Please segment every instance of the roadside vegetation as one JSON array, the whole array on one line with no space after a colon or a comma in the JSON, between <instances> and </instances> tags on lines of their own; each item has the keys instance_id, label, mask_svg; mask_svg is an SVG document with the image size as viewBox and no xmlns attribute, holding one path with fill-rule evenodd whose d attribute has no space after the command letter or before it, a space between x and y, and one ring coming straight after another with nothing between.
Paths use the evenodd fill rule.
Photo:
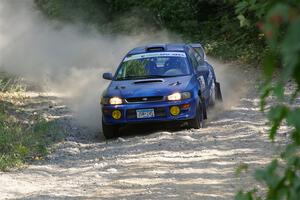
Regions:
<instances>
[{"instance_id":1,"label":"roadside vegetation","mask_svg":"<svg viewBox=\"0 0 300 200\"><path fill-rule=\"evenodd\" d=\"M7 75L1 74L0 79L0 171L5 171L15 167L21 167L26 163L35 160L39 160L46 156L49 151L49 148L53 143L62 139L63 135L59 129L55 121L48 121L37 113L31 113L23 109L24 102L27 96L19 93L24 92L24 87L17 78L7 78Z\"/></svg>"},{"instance_id":2,"label":"roadside vegetation","mask_svg":"<svg viewBox=\"0 0 300 200\"><path fill-rule=\"evenodd\" d=\"M265 195L262 196L258 195L259 189L255 188L249 191L241 191L237 194L236 199L241 200L252 200L256 199L277 200L285 199L292 200L299 199L300 193L300 124L300 108L295 106L295 102L299 100L300 82L300 41L299 37L300 33L300 2L296 0L284 1L286 2L274 1L259 2L257 1L242 1L239 5L239 10L242 16L252 14L253 18L242 18L249 23L259 20L258 26L266 41L266 52L263 58L264 83L261 89L261 107L262 111L267 112L270 123L269 137L273 142L281 125L287 125L292 128L290 135L290 140L279 158L275 159L264 168L256 171L255 176L257 180L265 184L267 188ZM271 95L274 98L276 103L267 109L266 103ZM290 82L294 82L295 87L289 96L286 85ZM280 74L277 76L274 81L274 74Z\"/></svg>"}]
</instances>

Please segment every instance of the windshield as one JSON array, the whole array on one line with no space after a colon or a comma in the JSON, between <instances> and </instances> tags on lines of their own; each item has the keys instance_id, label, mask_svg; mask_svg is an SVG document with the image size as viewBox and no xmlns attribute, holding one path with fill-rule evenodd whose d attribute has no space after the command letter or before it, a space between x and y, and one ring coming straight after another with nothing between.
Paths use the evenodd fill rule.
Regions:
<instances>
[{"instance_id":1,"label":"windshield","mask_svg":"<svg viewBox=\"0 0 300 200\"><path fill-rule=\"evenodd\" d=\"M160 52L156 53L150 53L131 55L125 58L118 70L116 76L116 80L140 79L146 78L167 77L181 76L190 74L190 71L188 65L186 54L182 52Z\"/></svg>"}]
</instances>

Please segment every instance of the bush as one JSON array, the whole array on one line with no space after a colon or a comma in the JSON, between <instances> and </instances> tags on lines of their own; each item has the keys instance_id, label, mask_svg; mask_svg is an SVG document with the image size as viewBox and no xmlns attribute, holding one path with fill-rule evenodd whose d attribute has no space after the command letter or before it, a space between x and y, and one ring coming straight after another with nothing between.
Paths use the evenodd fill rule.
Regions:
<instances>
[{"instance_id":1,"label":"bush","mask_svg":"<svg viewBox=\"0 0 300 200\"><path fill-rule=\"evenodd\" d=\"M14 167L18 167L24 164L24 163L43 158L48 152L48 147L50 147L52 143L63 139L64 135L55 121L47 121L38 115L34 115L31 113L25 113L17 106L4 100L1 95L5 93L0 93L0 171L4 171ZM22 102L25 98L18 96L17 91L26 91L18 79L2 74L0 76L0 88L2 92L14 93L18 101ZM16 113L27 115L27 119L30 123L26 122L26 123L19 119Z\"/></svg>"},{"instance_id":2,"label":"bush","mask_svg":"<svg viewBox=\"0 0 300 200\"><path fill-rule=\"evenodd\" d=\"M48 153L47 146L63 137L57 126L55 122L48 122L42 119L37 119L33 125L25 125L20 122L13 117L8 115L3 108L4 102L0 102L1 107L0 110L0 171L3 171L13 167L18 167L26 162L43 158Z\"/></svg>"},{"instance_id":3,"label":"bush","mask_svg":"<svg viewBox=\"0 0 300 200\"><path fill-rule=\"evenodd\" d=\"M295 106L296 99L299 97L300 87L300 20L299 1L295 0L285 2L269 1L262 2L254 1L242 1L237 7L242 14L255 13L256 18L260 19L259 27L266 39L269 50L265 53L263 66L265 81L262 88L261 103L261 107L264 112L267 97L271 96L275 97L275 103L268 112L268 117L271 125L269 134L271 141L275 138L278 130L283 122L293 128L290 134L291 142L289 142L279 158L272 161L263 169L257 171L255 176L257 180L263 182L267 188L266 196L258 196L254 190L248 192L240 191L236 196L236 200L252 200L256 199L277 200L299 200L300 194L300 108ZM294 81L296 87L288 98L285 94L286 88L286 84ZM278 70L280 75L274 83L273 79L274 75Z\"/></svg>"}]
</instances>

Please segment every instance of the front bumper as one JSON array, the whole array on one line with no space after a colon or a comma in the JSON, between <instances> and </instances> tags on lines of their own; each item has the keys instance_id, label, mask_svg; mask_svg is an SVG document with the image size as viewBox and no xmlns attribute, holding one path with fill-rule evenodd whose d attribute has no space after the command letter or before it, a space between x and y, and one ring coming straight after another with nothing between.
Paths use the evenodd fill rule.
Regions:
<instances>
[{"instance_id":1,"label":"front bumper","mask_svg":"<svg viewBox=\"0 0 300 200\"><path fill-rule=\"evenodd\" d=\"M146 122L169 121L176 121L192 119L196 116L196 108L199 103L199 98L191 98L186 100L178 101L166 101L147 103L131 103L120 105L114 105L116 106L108 105L103 105L102 110L103 122L106 124L117 124L140 123ZM136 110L140 109L154 109L155 117L139 119L136 114ZM170 113L170 109L172 106L176 106L180 107L180 115L174 116ZM114 119L112 116L112 112L115 110L119 110L122 114L120 119ZM188 105L190 106L187 108L183 108L183 105Z\"/></svg>"}]
</instances>

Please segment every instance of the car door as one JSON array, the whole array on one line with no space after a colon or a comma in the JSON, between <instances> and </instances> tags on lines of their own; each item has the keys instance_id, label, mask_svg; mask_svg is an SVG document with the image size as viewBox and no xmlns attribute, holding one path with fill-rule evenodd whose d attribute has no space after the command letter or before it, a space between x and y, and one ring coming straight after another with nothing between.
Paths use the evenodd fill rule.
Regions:
<instances>
[{"instance_id":1,"label":"car door","mask_svg":"<svg viewBox=\"0 0 300 200\"><path fill-rule=\"evenodd\" d=\"M199 83L202 96L207 100L209 99L209 91L206 79L205 77L207 73L207 71L201 69L205 69L200 65L205 63L199 63L197 60L196 56L199 56L193 48L190 48L189 52L189 56L191 60L192 65L197 77L197 79Z\"/></svg>"},{"instance_id":2,"label":"car door","mask_svg":"<svg viewBox=\"0 0 300 200\"><path fill-rule=\"evenodd\" d=\"M212 88L214 88L215 80L215 76L213 68L208 62L206 58L206 55L203 48L197 48L196 50L195 48L196 55L197 53L196 58L199 64L198 68L196 69L201 73L202 73L205 79L206 85L207 85L207 89L210 90Z\"/></svg>"}]
</instances>

